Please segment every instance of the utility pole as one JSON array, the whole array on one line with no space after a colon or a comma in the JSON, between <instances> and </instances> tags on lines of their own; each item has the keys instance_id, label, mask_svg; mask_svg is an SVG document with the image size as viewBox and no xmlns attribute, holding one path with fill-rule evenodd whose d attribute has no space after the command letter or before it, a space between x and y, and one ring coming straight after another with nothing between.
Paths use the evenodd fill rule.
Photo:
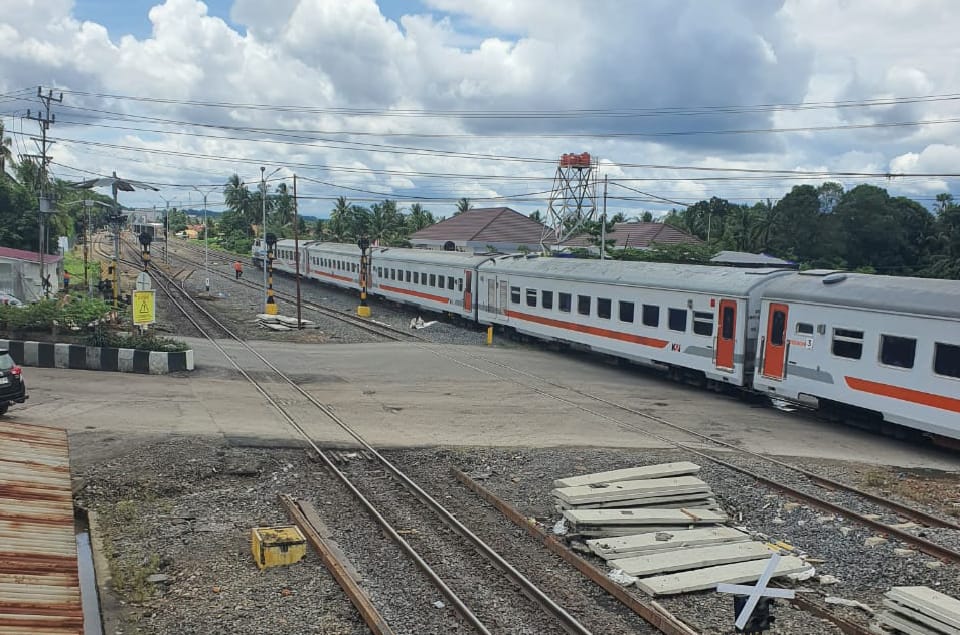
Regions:
<instances>
[{"instance_id":1,"label":"utility pole","mask_svg":"<svg viewBox=\"0 0 960 635\"><path fill-rule=\"evenodd\" d=\"M600 257L601 260L605 260L605 251L607 212L606 206L607 202L607 174L604 178L603 205L603 210L601 224L601 234Z\"/></svg>"},{"instance_id":2,"label":"utility pole","mask_svg":"<svg viewBox=\"0 0 960 635\"><path fill-rule=\"evenodd\" d=\"M297 326L298 330L303 328L301 314L301 295L300 272L300 261L298 223L299 223L298 214L297 189L297 177L295 173L293 176L293 203L294 207L293 228L295 247L296 273L296 298Z\"/></svg>"},{"instance_id":3,"label":"utility pole","mask_svg":"<svg viewBox=\"0 0 960 635\"><path fill-rule=\"evenodd\" d=\"M41 285L44 296L49 297L50 286L46 283L45 268L46 234L46 222L45 215L52 213L52 205L46 191L47 175L47 166L51 159L47 155L48 142L47 137L47 131L50 125L55 122L55 114L51 114L51 106L52 102L62 103L63 97L62 92L57 98L53 98L53 90L49 89L47 95L43 94L42 87L38 86L37 94L44 106L43 113L31 114L31 110L27 110L27 118L38 122L41 130L41 139L33 139L40 142L40 177L38 202L39 206L39 258Z\"/></svg>"},{"instance_id":4,"label":"utility pole","mask_svg":"<svg viewBox=\"0 0 960 635\"><path fill-rule=\"evenodd\" d=\"M204 270L205 274L204 283L207 294L210 292L210 283L208 249L208 229L207 206L207 199L210 192L203 191L196 186L190 186L203 196L203 217L204 239ZM217 188L215 187L209 190L211 191Z\"/></svg>"}]
</instances>

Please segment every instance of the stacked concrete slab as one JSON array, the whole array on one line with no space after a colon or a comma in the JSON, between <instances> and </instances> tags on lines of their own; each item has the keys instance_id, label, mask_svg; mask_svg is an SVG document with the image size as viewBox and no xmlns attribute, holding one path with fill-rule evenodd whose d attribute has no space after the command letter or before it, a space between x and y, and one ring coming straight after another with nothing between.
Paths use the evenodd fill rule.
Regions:
<instances>
[{"instance_id":1,"label":"stacked concrete slab","mask_svg":"<svg viewBox=\"0 0 960 635\"><path fill-rule=\"evenodd\" d=\"M887 610L878 614L878 622L884 628L891 631L908 635L960 635L960 600L923 586L893 587L886 595L883 603Z\"/></svg>"},{"instance_id":2,"label":"stacked concrete slab","mask_svg":"<svg viewBox=\"0 0 960 635\"><path fill-rule=\"evenodd\" d=\"M755 540L744 531L724 526L728 516L717 506L709 485L696 477L700 467L690 462L676 462L565 478L554 481L553 497L575 536L587 537L586 544L613 569L638 579L637 587L652 595L669 595L713 588L720 583L746 583L759 579L773 554L769 544ZM810 567L797 557L788 556L781 559L774 577L805 571Z\"/></svg>"},{"instance_id":3,"label":"stacked concrete slab","mask_svg":"<svg viewBox=\"0 0 960 635\"><path fill-rule=\"evenodd\" d=\"M558 479L552 492L558 508L577 534L590 537L616 536L724 522L727 518L717 507L710 487L694 475L700 470L698 465L688 462L673 463L645 466Z\"/></svg>"}]
</instances>

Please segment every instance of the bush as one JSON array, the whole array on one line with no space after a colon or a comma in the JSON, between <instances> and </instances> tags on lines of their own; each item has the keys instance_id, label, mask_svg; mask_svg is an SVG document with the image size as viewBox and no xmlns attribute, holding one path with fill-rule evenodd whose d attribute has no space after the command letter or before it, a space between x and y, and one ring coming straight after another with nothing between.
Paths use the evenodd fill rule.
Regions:
<instances>
[{"instance_id":1,"label":"bush","mask_svg":"<svg viewBox=\"0 0 960 635\"><path fill-rule=\"evenodd\" d=\"M55 326L82 328L103 318L111 310L103 300L71 296L71 300L61 305L61 301L50 299L19 307L0 305L0 328L12 331L26 330L43 331L53 331Z\"/></svg>"},{"instance_id":2,"label":"bush","mask_svg":"<svg viewBox=\"0 0 960 635\"><path fill-rule=\"evenodd\" d=\"M152 333L123 335L110 332L99 327L87 340L88 345L101 347L134 349L143 351L164 352L182 352L190 349L187 344L174 339L156 336Z\"/></svg>"}]
</instances>

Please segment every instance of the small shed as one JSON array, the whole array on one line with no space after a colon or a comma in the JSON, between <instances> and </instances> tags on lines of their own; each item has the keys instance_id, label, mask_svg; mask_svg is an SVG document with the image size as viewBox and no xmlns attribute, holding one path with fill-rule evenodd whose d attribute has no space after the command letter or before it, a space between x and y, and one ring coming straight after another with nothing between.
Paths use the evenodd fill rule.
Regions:
<instances>
[{"instance_id":1,"label":"small shed","mask_svg":"<svg viewBox=\"0 0 960 635\"><path fill-rule=\"evenodd\" d=\"M43 298L43 289L41 277L40 254L35 252L5 247L0 247L0 292L9 293L26 303ZM50 294L56 294L60 288L62 267L62 257L58 255L44 254L43 259L44 271L50 282Z\"/></svg>"}]
</instances>

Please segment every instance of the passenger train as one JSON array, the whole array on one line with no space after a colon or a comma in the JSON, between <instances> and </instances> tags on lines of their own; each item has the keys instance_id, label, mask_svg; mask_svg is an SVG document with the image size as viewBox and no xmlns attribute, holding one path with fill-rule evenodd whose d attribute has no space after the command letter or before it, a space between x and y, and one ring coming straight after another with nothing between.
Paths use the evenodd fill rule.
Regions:
<instances>
[{"instance_id":1,"label":"passenger train","mask_svg":"<svg viewBox=\"0 0 960 635\"><path fill-rule=\"evenodd\" d=\"M880 423L897 434L908 430L960 440L960 281L881 276L828 270L743 269L714 266L553 258L528 255L481 254L377 247L370 248L369 294L484 325L496 325L537 339L575 345L665 371L673 377L719 390L728 387L752 391L776 399ZM354 245L306 241L300 244L300 275L346 289L360 290L360 249ZM276 271L294 273L296 266L294 241L277 242L273 265ZM262 267L263 248L253 245L254 263Z\"/></svg>"}]
</instances>

